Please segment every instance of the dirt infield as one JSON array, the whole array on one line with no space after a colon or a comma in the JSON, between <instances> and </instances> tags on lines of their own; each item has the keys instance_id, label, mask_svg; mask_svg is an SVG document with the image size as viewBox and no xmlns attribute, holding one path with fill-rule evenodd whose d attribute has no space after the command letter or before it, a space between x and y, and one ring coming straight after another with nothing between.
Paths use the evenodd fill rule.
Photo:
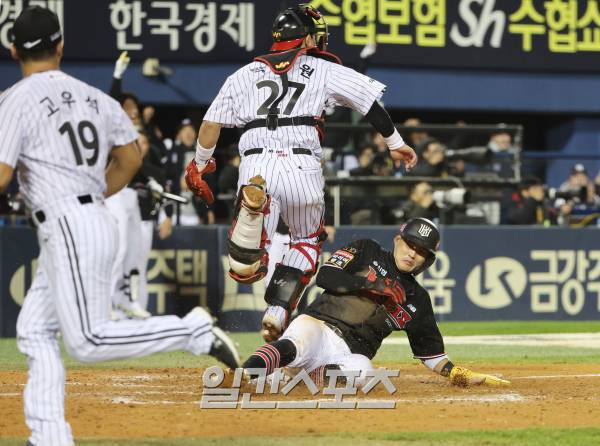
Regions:
<instances>
[{"instance_id":1,"label":"dirt infield","mask_svg":"<svg viewBox=\"0 0 600 446\"><path fill-rule=\"evenodd\" d=\"M68 371L67 394L67 416L77 437L128 438L219 437L224 436L287 436L305 433L431 431L541 427L597 427L600 410L600 371L597 364L546 364L542 365L480 364L472 367L478 371L499 373L514 383L508 388L480 388L462 389L449 386L445 379L428 372L420 364L399 366L402 375L393 381L399 391L390 396L384 389L369 394L368 399L393 399L397 401L396 409L344 410L309 409L277 410L276 418L272 410L200 409L201 385L201 370L190 369L108 370L79 369ZM0 404L3 414L0 418L0 437L26 437L28 432L24 422L21 396L27 372L5 372L0 372ZM312 396L305 390L299 389L286 397L278 396L277 400L290 400L328 398L323 395Z\"/></svg>"}]
</instances>

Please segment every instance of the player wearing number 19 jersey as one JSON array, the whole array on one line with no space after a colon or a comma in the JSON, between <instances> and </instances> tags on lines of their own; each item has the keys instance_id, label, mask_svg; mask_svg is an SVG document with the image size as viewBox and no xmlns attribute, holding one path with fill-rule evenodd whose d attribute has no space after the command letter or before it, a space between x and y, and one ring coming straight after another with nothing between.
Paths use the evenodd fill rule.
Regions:
<instances>
[{"instance_id":1,"label":"player wearing number 19 jersey","mask_svg":"<svg viewBox=\"0 0 600 446\"><path fill-rule=\"evenodd\" d=\"M386 85L342 65L338 57L326 51L327 29L322 15L310 6L300 5L278 13L272 28L273 45L270 53L259 57L233 74L227 79L205 115L199 133L196 157L188 167L186 179L191 189L210 202L212 194L200 175L214 171L214 161L211 157L222 127L237 127L244 130L238 145L241 159L238 189L238 204L229 242L230 275L239 282L248 283L261 279L266 273L268 243L274 233L280 215L289 228L291 239L290 249L275 270L266 292L265 299L269 306L263 320L263 337L268 341L276 339L281 333L304 288L316 269L323 237L324 183L321 167L321 117L326 107L337 105L349 107L363 114L386 139L392 158L411 167L416 163L416 156L413 150L403 142L387 113L378 103Z\"/></svg>"},{"instance_id":2,"label":"player wearing number 19 jersey","mask_svg":"<svg viewBox=\"0 0 600 446\"><path fill-rule=\"evenodd\" d=\"M65 373L57 336L61 331L67 352L80 361L91 362L139 356L166 351L187 350L194 354L210 353L231 367L238 366L237 354L230 339L216 327L207 311L197 307L185 317L167 316L138 320L109 321L112 265L117 251L117 224L104 204L104 197L115 193L129 182L141 164L141 158L135 142L138 134L118 103L100 91L58 70L63 47L58 17L48 9L32 7L24 10L14 23L14 43L11 49L12 56L20 61L24 79L0 96L0 192L6 187L17 168L21 191L36 227L40 248L39 265L17 321L17 341L19 349L28 357L29 374L24 396L26 423L32 431L28 444L42 446L74 445L71 429L64 416ZM104 168L110 155L109 168Z\"/></svg>"}]
</instances>

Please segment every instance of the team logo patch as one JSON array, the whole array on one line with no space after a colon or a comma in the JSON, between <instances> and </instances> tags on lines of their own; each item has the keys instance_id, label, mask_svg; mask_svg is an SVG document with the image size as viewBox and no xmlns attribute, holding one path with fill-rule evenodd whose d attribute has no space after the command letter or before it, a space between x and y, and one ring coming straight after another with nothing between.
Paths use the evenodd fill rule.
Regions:
<instances>
[{"instance_id":1,"label":"team logo patch","mask_svg":"<svg viewBox=\"0 0 600 446\"><path fill-rule=\"evenodd\" d=\"M432 232L432 228L429 226L425 224L421 224L421 225L418 231L419 234L424 237L429 237L430 233Z\"/></svg>"},{"instance_id":2,"label":"team logo patch","mask_svg":"<svg viewBox=\"0 0 600 446\"><path fill-rule=\"evenodd\" d=\"M388 320L392 323L395 328L399 330L403 330L408 322L409 322L413 319L408 312L402 307L399 305L392 311L388 312L389 317Z\"/></svg>"},{"instance_id":3,"label":"team logo patch","mask_svg":"<svg viewBox=\"0 0 600 446\"><path fill-rule=\"evenodd\" d=\"M346 258L350 259L354 258L354 255L344 250L339 250L335 252L335 254Z\"/></svg>"},{"instance_id":4,"label":"team logo patch","mask_svg":"<svg viewBox=\"0 0 600 446\"><path fill-rule=\"evenodd\" d=\"M375 270L375 269L370 266L369 267L369 271L367 275L367 281L371 282L375 282L377 279L377 274Z\"/></svg>"},{"instance_id":5,"label":"team logo patch","mask_svg":"<svg viewBox=\"0 0 600 446\"><path fill-rule=\"evenodd\" d=\"M344 268L350 261L354 259L354 255L349 253L344 250L337 250L326 263L327 265L336 266L334 267Z\"/></svg>"}]
</instances>

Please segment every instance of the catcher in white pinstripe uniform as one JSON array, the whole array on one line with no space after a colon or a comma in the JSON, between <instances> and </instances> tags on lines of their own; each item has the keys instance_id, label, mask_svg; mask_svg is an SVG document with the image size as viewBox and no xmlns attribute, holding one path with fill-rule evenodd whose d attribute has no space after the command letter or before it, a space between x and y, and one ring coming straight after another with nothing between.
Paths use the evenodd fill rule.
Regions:
<instances>
[{"instance_id":1,"label":"catcher in white pinstripe uniform","mask_svg":"<svg viewBox=\"0 0 600 446\"><path fill-rule=\"evenodd\" d=\"M272 28L273 45L269 54L260 56L228 77L206 114L199 131L195 160L190 163L186 171L186 180L190 189L209 203L215 198L201 176L215 170L213 154L222 127L238 127L244 129L239 144L241 160L238 188L238 206L229 239L230 275L239 282L250 283L262 279L267 271L268 258L266 249L273 234L280 214L290 230L291 241L290 248L276 269L264 295L268 306L263 321L263 337L268 341L277 340L287 325L290 314L296 306L304 288L316 271L323 237L324 183L321 167L321 117L326 106L336 105L347 106L361 113L386 139L392 157L397 163L404 162L409 169L418 162L414 150L405 144L385 110L378 104L386 85L342 65L338 57L326 51L327 27L320 13L310 6L300 5L278 13Z\"/></svg>"}]
</instances>

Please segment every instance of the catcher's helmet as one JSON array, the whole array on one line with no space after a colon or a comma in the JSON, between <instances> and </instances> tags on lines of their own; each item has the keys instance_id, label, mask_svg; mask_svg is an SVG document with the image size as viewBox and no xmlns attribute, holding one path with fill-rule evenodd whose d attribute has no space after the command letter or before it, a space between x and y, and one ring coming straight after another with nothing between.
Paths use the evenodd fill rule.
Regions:
<instances>
[{"instance_id":1,"label":"catcher's helmet","mask_svg":"<svg viewBox=\"0 0 600 446\"><path fill-rule=\"evenodd\" d=\"M299 4L298 6L285 9L278 14L273 23L272 30L272 35L274 42L271 47L271 51L285 51L299 46L307 35L313 35L319 49L325 52L327 45L327 25L323 17L320 12L312 7L305 4Z\"/></svg>"},{"instance_id":2,"label":"catcher's helmet","mask_svg":"<svg viewBox=\"0 0 600 446\"><path fill-rule=\"evenodd\" d=\"M428 219L419 217L410 220L401 226L400 231L400 235L405 242L411 246L419 249L424 254L425 260L422 266L412 271L412 274L417 275L432 265L436 258L436 252L439 246L440 240L440 235L438 229L434 223Z\"/></svg>"}]
</instances>

